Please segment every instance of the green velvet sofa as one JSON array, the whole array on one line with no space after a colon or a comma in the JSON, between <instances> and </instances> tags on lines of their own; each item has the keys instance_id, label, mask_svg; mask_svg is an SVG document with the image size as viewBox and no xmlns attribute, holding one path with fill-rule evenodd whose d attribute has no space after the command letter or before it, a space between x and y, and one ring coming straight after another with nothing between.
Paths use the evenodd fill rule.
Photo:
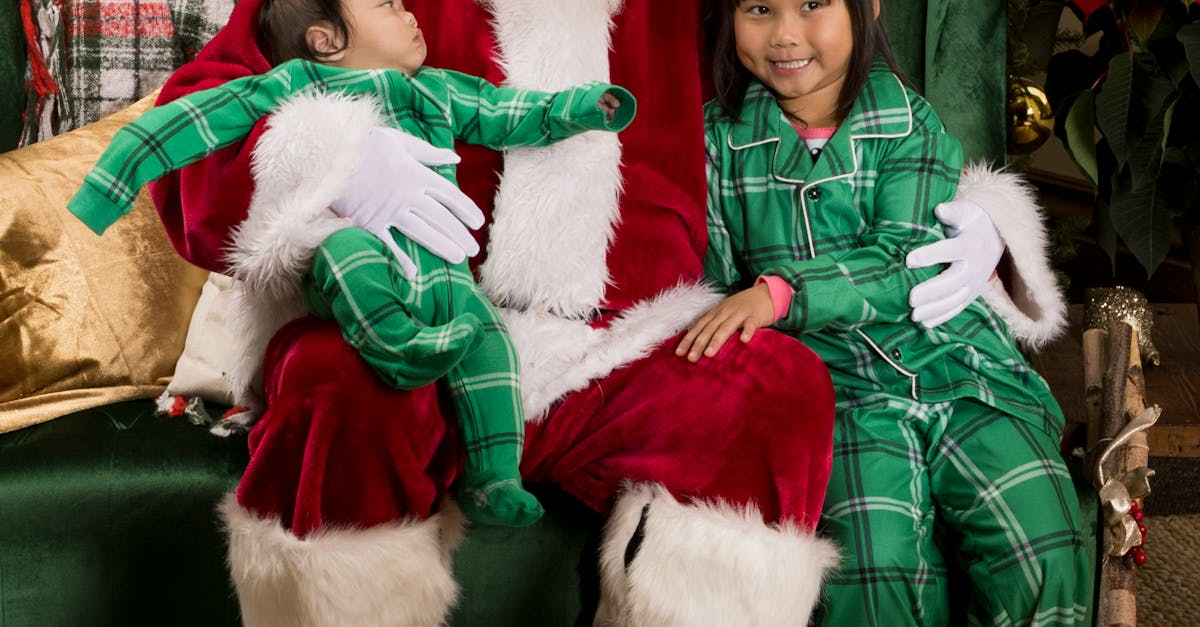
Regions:
<instances>
[{"instance_id":1,"label":"green velvet sofa","mask_svg":"<svg viewBox=\"0 0 1200 627\"><path fill-rule=\"evenodd\" d=\"M215 513L215 502L236 484L247 458L244 438L217 438L183 419L155 415L153 402L137 399L80 412L0 436L0 626L215 626L240 624L237 603L224 566L224 542ZM533 486L549 512L535 528L473 527L453 559L465 602L455 609L452 626L564 626L589 623L599 594L595 560L602 518L551 486ZM495 577L497 564L502 564L507 576Z\"/></svg>"},{"instance_id":2,"label":"green velvet sofa","mask_svg":"<svg viewBox=\"0 0 1200 627\"><path fill-rule=\"evenodd\" d=\"M224 565L225 545L215 510L216 501L235 486L248 458L244 438L219 439L185 420L156 415L153 397L161 385L139 399L108 403L0 434L0 627L183 625L239 625L237 602ZM548 506L545 521L526 529L475 528L453 559L464 597L452 618L451 625L588 625L599 594L595 556L603 520L552 486L532 486ZM963 137L969 159L1003 160L1004 10L1002 3L974 3L931 0L897 0L884 3L884 16L902 62L935 103L952 130ZM19 135L25 53L17 0L0 0L0 94L0 153L15 147ZM3 306L4 277L0 275L0 315L11 315ZM188 311L163 313L180 318L185 328ZM496 564L503 564L507 577L494 577ZM36 204L38 197L17 200Z\"/></svg>"}]
</instances>

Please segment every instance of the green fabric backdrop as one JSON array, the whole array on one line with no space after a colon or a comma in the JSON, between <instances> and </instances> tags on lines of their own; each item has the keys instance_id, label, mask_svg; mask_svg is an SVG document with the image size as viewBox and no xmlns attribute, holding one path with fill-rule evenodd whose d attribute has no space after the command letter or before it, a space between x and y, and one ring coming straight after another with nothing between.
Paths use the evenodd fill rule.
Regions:
<instances>
[{"instance_id":1,"label":"green fabric backdrop","mask_svg":"<svg viewBox=\"0 0 1200 627\"><path fill-rule=\"evenodd\" d=\"M1004 164L1005 138L1006 27L1007 4L1003 2L971 2L967 0L881 0L881 15L899 62L939 113L945 124L962 142L966 158L971 161L988 160L998 164Z\"/></svg>"},{"instance_id":2,"label":"green fabric backdrop","mask_svg":"<svg viewBox=\"0 0 1200 627\"><path fill-rule=\"evenodd\" d=\"M15 148L20 134L20 116L25 104L24 85L25 47L19 11L19 0L0 0L0 95L0 153Z\"/></svg>"}]
</instances>

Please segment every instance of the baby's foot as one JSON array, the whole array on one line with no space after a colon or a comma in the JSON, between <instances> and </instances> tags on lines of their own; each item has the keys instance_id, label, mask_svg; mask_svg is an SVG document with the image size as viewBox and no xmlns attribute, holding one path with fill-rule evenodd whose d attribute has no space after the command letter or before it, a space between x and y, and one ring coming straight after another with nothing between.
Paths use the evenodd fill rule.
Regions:
<instances>
[{"instance_id":1,"label":"baby's foot","mask_svg":"<svg viewBox=\"0 0 1200 627\"><path fill-rule=\"evenodd\" d=\"M532 524L543 516L544 509L535 497L523 488L519 479L509 478L478 486L464 485L460 491L460 508L474 522L482 524L516 527L524 527Z\"/></svg>"}]
</instances>

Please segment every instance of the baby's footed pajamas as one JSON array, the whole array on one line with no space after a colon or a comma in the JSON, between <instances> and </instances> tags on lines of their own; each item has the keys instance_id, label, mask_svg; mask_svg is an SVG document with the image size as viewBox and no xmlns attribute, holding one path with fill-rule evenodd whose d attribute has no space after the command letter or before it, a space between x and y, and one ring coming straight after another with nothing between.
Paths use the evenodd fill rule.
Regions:
<instances>
[{"instance_id":1,"label":"baby's footed pajamas","mask_svg":"<svg viewBox=\"0 0 1200 627\"><path fill-rule=\"evenodd\" d=\"M532 523L542 516L542 507L521 486L519 468L524 432L516 350L498 313L478 287L466 263L448 264L402 235L393 233L396 243L415 262L419 273L411 280L406 280L385 243L363 229L346 228L332 234L318 249L309 275L302 281L302 292L311 312L320 318L337 320L343 336L382 380L399 389L415 389L444 378L455 407L465 449L465 469L460 490L462 509L477 522L520 526Z\"/></svg>"}]
</instances>

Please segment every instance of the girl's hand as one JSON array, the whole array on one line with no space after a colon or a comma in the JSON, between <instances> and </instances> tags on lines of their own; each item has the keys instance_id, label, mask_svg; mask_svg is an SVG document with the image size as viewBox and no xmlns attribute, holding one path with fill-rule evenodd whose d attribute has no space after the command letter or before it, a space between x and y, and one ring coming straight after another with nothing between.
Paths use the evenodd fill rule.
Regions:
<instances>
[{"instance_id":1,"label":"girl's hand","mask_svg":"<svg viewBox=\"0 0 1200 627\"><path fill-rule=\"evenodd\" d=\"M611 122L614 118L617 110L620 106L620 101L615 95L605 92L598 101L597 107L604 112L607 121Z\"/></svg>"},{"instance_id":2,"label":"girl's hand","mask_svg":"<svg viewBox=\"0 0 1200 627\"><path fill-rule=\"evenodd\" d=\"M726 298L696 321L684 336L676 350L676 356L686 356L690 362L697 362L701 355L712 358L736 331L741 330L740 338L742 342L749 342L757 329L771 325L774 321L774 307L768 287L764 282Z\"/></svg>"}]
</instances>

